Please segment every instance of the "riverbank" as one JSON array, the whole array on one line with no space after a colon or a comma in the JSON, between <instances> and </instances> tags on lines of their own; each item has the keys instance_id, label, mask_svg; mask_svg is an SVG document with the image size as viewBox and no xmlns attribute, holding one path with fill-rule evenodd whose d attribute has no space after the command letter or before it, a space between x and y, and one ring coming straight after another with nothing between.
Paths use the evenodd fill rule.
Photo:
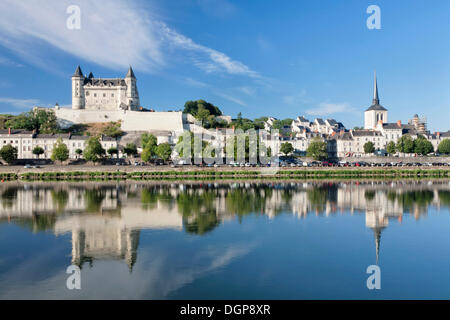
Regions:
<instances>
[{"instance_id":1,"label":"riverbank","mask_svg":"<svg viewBox=\"0 0 450 320\"><path fill-rule=\"evenodd\" d=\"M41 181L114 180L199 180L248 179L308 179L347 178L356 179L379 178L383 179L404 178L450 178L450 168L446 167L414 168L348 168L333 167L327 168L280 168L276 171L266 171L267 168L188 168L136 167L121 168L113 167L89 167L73 169L69 167L60 167L58 171L54 165L51 171L47 168L29 169L20 168L15 170L11 167L7 170L0 170L0 180L5 181L21 180L30 181Z\"/></svg>"}]
</instances>

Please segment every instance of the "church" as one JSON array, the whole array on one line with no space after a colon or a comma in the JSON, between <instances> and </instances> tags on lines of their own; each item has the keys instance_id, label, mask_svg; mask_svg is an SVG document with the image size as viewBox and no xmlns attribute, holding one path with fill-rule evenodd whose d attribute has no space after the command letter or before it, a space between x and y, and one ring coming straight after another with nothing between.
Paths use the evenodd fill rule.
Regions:
<instances>
[{"instance_id":1,"label":"church","mask_svg":"<svg viewBox=\"0 0 450 320\"><path fill-rule=\"evenodd\" d=\"M141 107L136 83L137 81L131 66L130 66L125 78L95 78L92 72L85 77L79 65L72 77L72 109L78 110L82 109L89 110L101 110L105 111L126 110L137 110Z\"/></svg>"},{"instance_id":2,"label":"church","mask_svg":"<svg viewBox=\"0 0 450 320\"><path fill-rule=\"evenodd\" d=\"M369 130L376 129L379 123L388 123L388 110L380 105L380 101L379 99L377 81L376 74L375 72L374 81L374 90L372 104L364 113L364 129Z\"/></svg>"}]
</instances>

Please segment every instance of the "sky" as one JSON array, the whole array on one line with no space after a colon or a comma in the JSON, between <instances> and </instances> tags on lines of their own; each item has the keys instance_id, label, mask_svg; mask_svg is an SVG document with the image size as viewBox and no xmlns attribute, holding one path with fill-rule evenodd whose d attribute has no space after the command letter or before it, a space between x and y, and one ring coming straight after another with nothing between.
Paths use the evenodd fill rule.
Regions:
<instances>
[{"instance_id":1,"label":"sky","mask_svg":"<svg viewBox=\"0 0 450 320\"><path fill-rule=\"evenodd\" d=\"M204 99L216 105L226 114L235 117L240 112L247 118L270 116L281 119L303 115L312 121L315 117L334 118L348 127L363 126L364 110L370 106L373 94L373 77L376 69L381 104L389 110L389 122L407 122L415 113L427 118L431 132L450 130L450 54L450 2L446 0L385 0L250 1L212 0L105 0L1 0L0 5L0 113L16 114L27 111L34 105L50 107L57 103L63 107L71 104L71 77L78 64L87 75L91 70L95 77L111 78L124 77L130 64L134 68L142 106L160 111L181 110L187 100ZM372 15L366 11L371 4L380 7L381 29L368 29L366 21ZM80 28L67 28L74 12L67 9L74 4L80 9Z\"/></svg>"}]
</instances>

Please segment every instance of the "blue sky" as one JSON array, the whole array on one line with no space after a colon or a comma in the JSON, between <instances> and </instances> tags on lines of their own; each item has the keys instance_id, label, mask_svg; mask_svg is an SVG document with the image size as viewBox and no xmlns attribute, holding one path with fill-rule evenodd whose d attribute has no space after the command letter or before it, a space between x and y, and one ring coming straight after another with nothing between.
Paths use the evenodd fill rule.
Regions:
<instances>
[{"instance_id":1,"label":"blue sky","mask_svg":"<svg viewBox=\"0 0 450 320\"><path fill-rule=\"evenodd\" d=\"M251 118L267 115L282 118L304 115L311 120L317 117L338 119L350 128L363 125L363 111L372 103L373 71L377 71L381 104L389 110L389 122L406 121L415 113L427 117L431 131L449 130L450 107L450 18L450 2L445 0L426 1L422 0L371 1L355 0L282 1L176 0L155 1L41 0L2 0L0 4L0 113L17 113L26 111L32 106L70 105L71 101L71 76L79 63L84 73L92 71L96 77L123 77L131 63L137 77L142 106L164 111L182 109L185 101L203 98L220 107L224 113L234 117L239 112ZM367 7L374 4L381 8L381 30L370 30L366 27ZM66 28L67 6L77 4L81 11L81 27L78 31Z\"/></svg>"}]
</instances>

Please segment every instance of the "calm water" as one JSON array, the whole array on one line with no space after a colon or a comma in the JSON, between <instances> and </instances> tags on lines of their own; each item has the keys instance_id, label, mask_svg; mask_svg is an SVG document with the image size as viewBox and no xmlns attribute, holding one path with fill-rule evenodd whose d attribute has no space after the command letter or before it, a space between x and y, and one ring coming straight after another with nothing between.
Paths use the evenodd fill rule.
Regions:
<instances>
[{"instance_id":1,"label":"calm water","mask_svg":"<svg viewBox=\"0 0 450 320\"><path fill-rule=\"evenodd\" d=\"M144 183L58 183L1 184L0 190L0 299L46 298L211 299L367 299L450 298L450 181L395 181L397 182L235 183L204 184L198 183L160 184ZM367 266L378 264L381 269L381 290L367 290ZM81 267L81 290L68 290L66 268L73 264Z\"/></svg>"}]
</instances>

